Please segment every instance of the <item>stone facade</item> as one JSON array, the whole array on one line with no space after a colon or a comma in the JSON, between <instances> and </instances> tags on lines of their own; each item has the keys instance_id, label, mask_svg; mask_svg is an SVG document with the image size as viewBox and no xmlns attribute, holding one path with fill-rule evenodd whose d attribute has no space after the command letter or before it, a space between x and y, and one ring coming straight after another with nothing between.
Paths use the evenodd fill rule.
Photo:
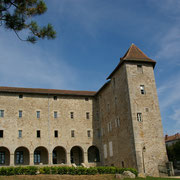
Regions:
<instances>
[{"instance_id":1,"label":"stone facade","mask_svg":"<svg viewBox=\"0 0 180 180\"><path fill-rule=\"evenodd\" d=\"M23 165L46 164L65 164L70 165L74 163L77 165L85 164L87 166L95 166L102 165L107 166L130 167L138 169L138 171L153 176L159 176L158 166L165 166L167 160L158 101L155 82L153 69L155 65L155 61L151 60L134 45L132 45L111 75L108 77L109 81L97 92L85 92L54 90L42 90L26 88L12 88L0 87L0 165Z\"/></svg>"}]
</instances>

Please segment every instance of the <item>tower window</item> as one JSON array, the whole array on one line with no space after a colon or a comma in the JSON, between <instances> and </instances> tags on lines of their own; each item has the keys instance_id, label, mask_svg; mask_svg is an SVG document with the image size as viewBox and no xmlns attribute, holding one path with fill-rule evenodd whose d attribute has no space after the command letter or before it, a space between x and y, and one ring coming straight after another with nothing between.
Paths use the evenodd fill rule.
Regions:
<instances>
[{"instance_id":1,"label":"tower window","mask_svg":"<svg viewBox=\"0 0 180 180\"><path fill-rule=\"evenodd\" d=\"M90 137L91 137L91 131L89 129L87 132L87 136Z\"/></svg>"},{"instance_id":2,"label":"tower window","mask_svg":"<svg viewBox=\"0 0 180 180\"><path fill-rule=\"evenodd\" d=\"M0 164L5 164L5 152L4 151L0 151Z\"/></svg>"},{"instance_id":3,"label":"tower window","mask_svg":"<svg viewBox=\"0 0 180 180\"><path fill-rule=\"evenodd\" d=\"M40 111L37 111L37 118L40 118Z\"/></svg>"},{"instance_id":4,"label":"tower window","mask_svg":"<svg viewBox=\"0 0 180 180\"><path fill-rule=\"evenodd\" d=\"M71 130L71 137L75 137L75 131L73 130Z\"/></svg>"},{"instance_id":5,"label":"tower window","mask_svg":"<svg viewBox=\"0 0 180 180\"><path fill-rule=\"evenodd\" d=\"M3 130L0 130L0 138L3 138Z\"/></svg>"},{"instance_id":6,"label":"tower window","mask_svg":"<svg viewBox=\"0 0 180 180\"><path fill-rule=\"evenodd\" d=\"M52 97L55 99L53 100L57 100L57 96Z\"/></svg>"},{"instance_id":7,"label":"tower window","mask_svg":"<svg viewBox=\"0 0 180 180\"><path fill-rule=\"evenodd\" d=\"M142 65L137 65L137 70L139 73L143 73Z\"/></svg>"},{"instance_id":8,"label":"tower window","mask_svg":"<svg viewBox=\"0 0 180 180\"><path fill-rule=\"evenodd\" d=\"M22 110L19 110L19 118L22 118Z\"/></svg>"},{"instance_id":9,"label":"tower window","mask_svg":"<svg viewBox=\"0 0 180 180\"><path fill-rule=\"evenodd\" d=\"M86 119L87 119L91 118L89 116L89 112L86 112Z\"/></svg>"},{"instance_id":10,"label":"tower window","mask_svg":"<svg viewBox=\"0 0 180 180\"><path fill-rule=\"evenodd\" d=\"M140 85L140 88L141 94L145 94L145 86L144 85Z\"/></svg>"},{"instance_id":11,"label":"tower window","mask_svg":"<svg viewBox=\"0 0 180 180\"><path fill-rule=\"evenodd\" d=\"M137 121L142 122L142 113L137 113Z\"/></svg>"},{"instance_id":12,"label":"tower window","mask_svg":"<svg viewBox=\"0 0 180 180\"><path fill-rule=\"evenodd\" d=\"M58 136L58 131L56 129L54 132L54 137L57 138Z\"/></svg>"},{"instance_id":13,"label":"tower window","mask_svg":"<svg viewBox=\"0 0 180 180\"><path fill-rule=\"evenodd\" d=\"M22 99L23 97L22 93L20 96L19 94L19 99Z\"/></svg>"},{"instance_id":14,"label":"tower window","mask_svg":"<svg viewBox=\"0 0 180 180\"><path fill-rule=\"evenodd\" d=\"M37 138L40 138L40 130L37 130Z\"/></svg>"},{"instance_id":15,"label":"tower window","mask_svg":"<svg viewBox=\"0 0 180 180\"><path fill-rule=\"evenodd\" d=\"M18 133L18 138L22 138L22 130L19 130Z\"/></svg>"},{"instance_id":16,"label":"tower window","mask_svg":"<svg viewBox=\"0 0 180 180\"><path fill-rule=\"evenodd\" d=\"M58 117L57 112L58 111L54 111L54 118L57 118Z\"/></svg>"},{"instance_id":17,"label":"tower window","mask_svg":"<svg viewBox=\"0 0 180 180\"><path fill-rule=\"evenodd\" d=\"M89 101L89 98L87 97L86 96L85 101Z\"/></svg>"},{"instance_id":18,"label":"tower window","mask_svg":"<svg viewBox=\"0 0 180 180\"><path fill-rule=\"evenodd\" d=\"M0 110L0 117L4 117L4 110Z\"/></svg>"},{"instance_id":19,"label":"tower window","mask_svg":"<svg viewBox=\"0 0 180 180\"><path fill-rule=\"evenodd\" d=\"M70 116L72 120L74 117L74 113L72 112L70 112Z\"/></svg>"}]
</instances>

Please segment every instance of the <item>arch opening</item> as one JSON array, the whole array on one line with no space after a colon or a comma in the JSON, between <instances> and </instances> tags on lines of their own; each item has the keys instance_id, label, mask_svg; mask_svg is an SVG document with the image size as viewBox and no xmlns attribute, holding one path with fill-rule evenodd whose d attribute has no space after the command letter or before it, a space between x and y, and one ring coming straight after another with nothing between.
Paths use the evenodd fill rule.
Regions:
<instances>
[{"instance_id":1,"label":"arch opening","mask_svg":"<svg viewBox=\"0 0 180 180\"><path fill-rule=\"evenodd\" d=\"M0 147L0 166L9 166L10 164L10 152L8 148L4 147Z\"/></svg>"},{"instance_id":2,"label":"arch opening","mask_svg":"<svg viewBox=\"0 0 180 180\"><path fill-rule=\"evenodd\" d=\"M66 151L63 147L59 146L58 146L56 147L55 147L52 153L52 158L53 164L66 164L67 160L66 159Z\"/></svg>"},{"instance_id":3,"label":"arch opening","mask_svg":"<svg viewBox=\"0 0 180 180\"><path fill-rule=\"evenodd\" d=\"M70 152L71 158L71 163L75 163L77 166L81 165L81 162L82 164L84 160L83 159L83 152L82 148L78 146L74 146L74 148L73 146Z\"/></svg>"},{"instance_id":4,"label":"arch opening","mask_svg":"<svg viewBox=\"0 0 180 180\"><path fill-rule=\"evenodd\" d=\"M48 151L45 147L41 146L39 147L37 147L34 151L34 164L48 164Z\"/></svg>"},{"instance_id":5,"label":"arch opening","mask_svg":"<svg viewBox=\"0 0 180 180\"><path fill-rule=\"evenodd\" d=\"M18 147L15 151L14 156L15 154L14 163L16 165L29 165L30 159L29 150L25 147Z\"/></svg>"},{"instance_id":6,"label":"arch opening","mask_svg":"<svg viewBox=\"0 0 180 180\"><path fill-rule=\"evenodd\" d=\"M88 149L88 161L89 163L100 162L100 160L99 149L95 146L90 146Z\"/></svg>"}]
</instances>

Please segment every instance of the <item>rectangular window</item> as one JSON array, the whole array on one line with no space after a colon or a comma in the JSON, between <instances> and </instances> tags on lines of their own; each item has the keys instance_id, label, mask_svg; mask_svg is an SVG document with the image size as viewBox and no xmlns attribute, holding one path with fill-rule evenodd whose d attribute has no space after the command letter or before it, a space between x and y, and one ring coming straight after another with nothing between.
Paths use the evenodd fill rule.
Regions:
<instances>
[{"instance_id":1,"label":"rectangular window","mask_svg":"<svg viewBox=\"0 0 180 180\"><path fill-rule=\"evenodd\" d=\"M22 130L19 130L18 133L18 137L21 138L22 138Z\"/></svg>"},{"instance_id":2,"label":"rectangular window","mask_svg":"<svg viewBox=\"0 0 180 180\"><path fill-rule=\"evenodd\" d=\"M75 137L75 131L73 130L71 130L71 137Z\"/></svg>"},{"instance_id":3,"label":"rectangular window","mask_svg":"<svg viewBox=\"0 0 180 180\"><path fill-rule=\"evenodd\" d=\"M40 111L37 111L37 118L40 118Z\"/></svg>"},{"instance_id":4,"label":"rectangular window","mask_svg":"<svg viewBox=\"0 0 180 180\"><path fill-rule=\"evenodd\" d=\"M87 97L86 96L85 101L89 101L89 98Z\"/></svg>"},{"instance_id":5,"label":"rectangular window","mask_svg":"<svg viewBox=\"0 0 180 180\"><path fill-rule=\"evenodd\" d=\"M111 158L113 155L113 149L112 142L113 141L109 142L109 154Z\"/></svg>"},{"instance_id":6,"label":"rectangular window","mask_svg":"<svg viewBox=\"0 0 180 180\"><path fill-rule=\"evenodd\" d=\"M22 110L19 110L19 118L22 118Z\"/></svg>"},{"instance_id":7,"label":"rectangular window","mask_svg":"<svg viewBox=\"0 0 180 180\"><path fill-rule=\"evenodd\" d=\"M57 96L52 97L55 99L53 100L57 100Z\"/></svg>"},{"instance_id":8,"label":"rectangular window","mask_svg":"<svg viewBox=\"0 0 180 180\"><path fill-rule=\"evenodd\" d=\"M74 113L72 112L70 112L70 116L72 120L74 117Z\"/></svg>"},{"instance_id":9,"label":"rectangular window","mask_svg":"<svg viewBox=\"0 0 180 180\"><path fill-rule=\"evenodd\" d=\"M120 118L117 118L117 126L120 126Z\"/></svg>"},{"instance_id":10,"label":"rectangular window","mask_svg":"<svg viewBox=\"0 0 180 180\"><path fill-rule=\"evenodd\" d=\"M58 131L56 129L54 132L54 137L57 138L58 138Z\"/></svg>"},{"instance_id":11,"label":"rectangular window","mask_svg":"<svg viewBox=\"0 0 180 180\"><path fill-rule=\"evenodd\" d=\"M3 130L0 130L0 138L3 138Z\"/></svg>"},{"instance_id":12,"label":"rectangular window","mask_svg":"<svg viewBox=\"0 0 180 180\"><path fill-rule=\"evenodd\" d=\"M24 160L23 159L23 151L17 151L16 154L16 164L23 164Z\"/></svg>"},{"instance_id":13,"label":"rectangular window","mask_svg":"<svg viewBox=\"0 0 180 180\"><path fill-rule=\"evenodd\" d=\"M40 130L37 130L37 138L40 138Z\"/></svg>"},{"instance_id":14,"label":"rectangular window","mask_svg":"<svg viewBox=\"0 0 180 180\"><path fill-rule=\"evenodd\" d=\"M19 95L19 99L22 99L23 97L23 95Z\"/></svg>"},{"instance_id":15,"label":"rectangular window","mask_svg":"<svg viewBox=\"0 0 180 180\"><path fill-rule=\"evenodd\" d=\"M57 112L58 111L54 111L54 118L57 118L58 117Z\"/></svg>"},{"instance_id":16,"label":"rectangular window","mask_svg":"<svg viewBox=\"0 0 180 180\"><path fill-rule=\"evenodd\" d=\"M35 164L39 164L41 161L41 152L39 151L35 151L34 154L34 162Z\"/></svg>"},{"instance_id":17,"label":"rectangular window","mask_svg":"<svg viewBox=\"0 0 180 180\"><path fill-rule=\"evenodd\" d=\"M4 117L4 110L0 110L0 117Z\"/></svg>"},{"instance_id":18,"label":"rectangular window","mask_svg":"<svg viewBox=\"0 0 180 180\"><path fill-rule=\"evenodd\" d=\"M140 85L140 88L141 94L145 94L145 89L144 85Z\"/></svg>"},{"instance_id":19,"label":"rectangular window","mask_svg":"<svg viewBox=\"0 0 180 180\"><path fill-rule=\"evenodd\" d=\"M91 137L91 131L89 129L87 132L87 136L90 137Z\"/></svg>"},{"instance_id":20,"label":"rectangular window","mask_svg":"<svg viewBox=\"0 0 180 180\"><path fill-rule=\"evenodd\" d=\"M142 122L142 113L137 113L137 121Z\"/></svg>"},{"instance_id":21,"label":"rectangular window","mask_svg":"<svg viewBox=\"0 0 180 180\"><path fill-rule=\"evenodd\" d=\"M112 123L110 121L108 124L108 132L112 131Z\"/></svg>"},{"instance_id":22,"label":"rectangular window","mask_svg":"<svg viewBox=\"0 0 180 180\"><path fill-rule=\"evenodd\" d=\"M104 144L104 157L106 160L107 156L107 146L108 145Z\"/></svg>"},{"instance_id":23,"label":"rectangular window","mask_svg":"<svg viewBox=\"0 0 180 180\"><path fill-rule=\"evenodd\" d=\"M91 118L89 116L89 112L86 112L86 119L87 119Z\"/></svg>"},{"instance_id":24,"label":"rectangular window","mask_svg":"<svg viewBox=\"0 0 180 180\"><path fill-rule=\"evenodd\" d=\"M5 152L4 151L0 151L0 164L5 164Z\"/></svg>"},{"instance_id":25,"label":"rectangular window","mask_svg":"<svg viewBox=\"0 0 180 180\"><path fill-rule=\"evenodd\" d=\"M143 73L142 65L137 65L137 70L139 73Z\"/></svg>"}]
</instances>

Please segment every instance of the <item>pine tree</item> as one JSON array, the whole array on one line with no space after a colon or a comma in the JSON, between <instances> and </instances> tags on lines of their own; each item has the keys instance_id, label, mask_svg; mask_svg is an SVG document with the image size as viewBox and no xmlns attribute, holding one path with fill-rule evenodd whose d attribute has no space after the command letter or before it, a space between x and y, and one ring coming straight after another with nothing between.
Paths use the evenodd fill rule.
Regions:
<instances>
[{"instance_id":1,"label":"pine tree","mask_svg":"<svg viewBox=\"0 0 180 180\"><path fill-rule=\"evenodd\" d=\"M42 39L46 38L49 39L53 39L56 37L56 33L53 28L52 24L47 24L49 25L40 28L37 22L32 20L33 17L43 14L47 11L46 3L42 0L0 0L0 26L2 26L7 29L13 30L19 39L23 41L27 41L33 43L35 43L38 39ZM28 30L28 35L23 39L19 36L19 32L23 30Z\"/></svg>"}]
</instances>

